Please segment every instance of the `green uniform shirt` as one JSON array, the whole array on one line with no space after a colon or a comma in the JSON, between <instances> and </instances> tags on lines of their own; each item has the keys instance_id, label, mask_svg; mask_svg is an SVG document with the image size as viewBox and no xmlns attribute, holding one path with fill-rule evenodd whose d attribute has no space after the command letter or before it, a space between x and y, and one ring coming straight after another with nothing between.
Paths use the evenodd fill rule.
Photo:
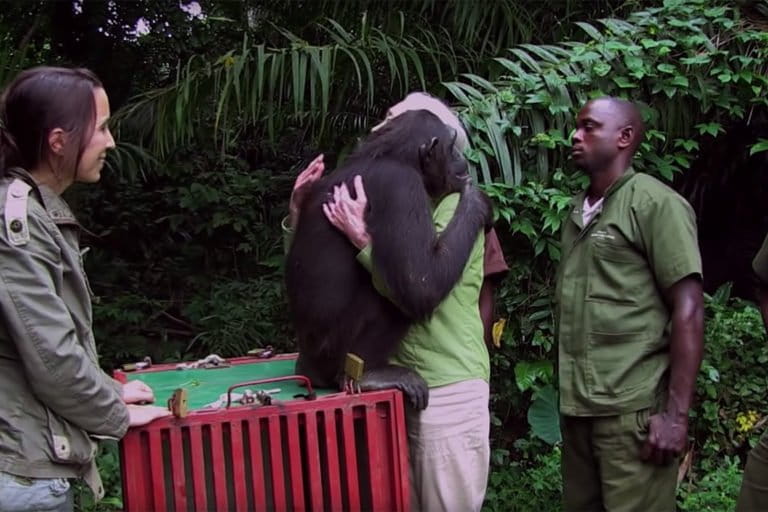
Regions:
<instances>
[{"instance_id":1,"label":"green uniform shirt","mask_svg":"<svg viewBox=\"0 0 768 512\"><path fill-rule=\"evenodd\" d=\"M575 197L570 217L564 225L562 235L562 256L556 284L556 324L561 413L575 416L598 416L622 414L652 406L669 367L669 330L670 312L665 303L663 292L681 279L692 274L702 275L694 214L688 203L671 189L651 176L635 173L631 169L606 191L602 210L595 215L587 226L582 226L582 209L585 191Z\"/></svg>"},{"instance_id":2,"label":"green uniform shirt","mask_svg":"<svg viewBox=\"0 0 768 512\"><path fill-rule=\"evenodd\" d=\"M754 271L762 283L768 285L768 236L766 236L761 248L756 255L752 263Z\"/></svg>"},{"instance_id":3,"label":"green uniform shirt","mask_svg":"<svg viewBox=\"0 0 768 512\"><path fill-rule=\"evenodd\" d=\"M479 295L483 279L484 233L480 232L459 281L427 322L412 326L392 359L391 363L412 369L421 375L431 388L473 379L489 380L490 374L489 356L483 338L483 326L479 311ZM443 199L437 206L433 214L433 219L438 232L443 231L450 221L458 204L460 194L451 194ZM367 269L372 270L371 250L370 245L358 254L358 259ZM376 273L372 272L375 285L380 292L386 294L386 290Z\"/></svg>"}]
</instances>

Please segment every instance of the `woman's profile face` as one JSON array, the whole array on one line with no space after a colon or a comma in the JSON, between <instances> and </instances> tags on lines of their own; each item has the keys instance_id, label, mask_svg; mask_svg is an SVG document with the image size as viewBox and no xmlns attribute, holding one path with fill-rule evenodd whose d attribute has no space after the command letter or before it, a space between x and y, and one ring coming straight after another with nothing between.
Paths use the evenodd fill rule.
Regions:
<instances>
[{"instance_id":1,"label":"woman's profile face","mask_svg":"<svg viewBox=\"0 0 768 512\"><path fill-rule=\"evenodd\" d=\"M104 89L99 87L94 89L95 123L92 133L84 148L77 170L76 181L87 183L94 183L99 181L106 156L107 150L114 148L115 144L113 137L109 129L108 123L110 116L110 109L108 97Z\"/></svg>"}]
</instances>

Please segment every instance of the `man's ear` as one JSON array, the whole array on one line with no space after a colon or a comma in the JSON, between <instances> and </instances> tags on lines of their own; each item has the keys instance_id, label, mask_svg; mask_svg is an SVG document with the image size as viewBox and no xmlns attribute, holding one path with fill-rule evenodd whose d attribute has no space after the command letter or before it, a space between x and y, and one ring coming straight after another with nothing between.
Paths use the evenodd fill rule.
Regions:
<instances>
[{"instance_id":1,"label":"man's ear","mask_svg":"<svg viewBox=\"0 0 768 512\"><path fill-rule=\"evenodd\" d=\"M62 156L64 152L64 148L66 144L67 140L66 132L60 128L55 128L49 132L48 139L48 143L49 149L51 154L58 156Z\"/></svg>"},{"instance_id":2,"label":"man's ear","mask_svg":"<svg viewBox=\"0 0 768 512\"><path fill-rule=\"evenodd\" d=\"M621 129L619 136L618 143L618 147L621 149L625 149L631 146L635 135L635 131L633 126L629 125Z\"/></svg>"},{"instance_id":3,"label":"man's ear","mask_svg":"<svg viewBox=\"0 0 768 512\"><path fill-rule=\"evenodd\" d=\"M429 143L422 144L419 148L419 156L421 161L423 162L426 160L431 158L435 150L439 143L439 139L433 136Z\"/></svg>"}]
</instances>

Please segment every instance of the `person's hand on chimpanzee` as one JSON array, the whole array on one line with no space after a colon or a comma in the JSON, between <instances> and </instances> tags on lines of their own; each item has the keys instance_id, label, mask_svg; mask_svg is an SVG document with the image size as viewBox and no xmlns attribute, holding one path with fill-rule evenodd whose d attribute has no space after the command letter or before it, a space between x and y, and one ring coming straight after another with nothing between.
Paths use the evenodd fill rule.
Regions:
<instances>
[{"instance_id":1,"label":"person's hand on chimpanzee","mask_svg":"<svg viewBox=\"0 0 768 512\"><path fill-rule=\"evenodd\" d=\"M324 155L321 153L299 174L294 184L289 203L289 224L293 230L296 227L303 204L307 197L312 185L318 181L322 176L325 169L324 164Z\"/></svg>"},{"instance_id":2,"label":"person's hand on chimpanzee","mask_svg":"<svg viewBox=\"0 0 768 512\"><path fill-rule=\"evenodd\" d=\"M330 223L345 234L353 245L361 250L370 244L370 238L365 220L365 212L367 205L367 199L363 185L361 176L356 175L353 182L356 198L352 198L345 183L334 187L333 200L323 204L323 210Z\"/></svg>"}]
</instances>

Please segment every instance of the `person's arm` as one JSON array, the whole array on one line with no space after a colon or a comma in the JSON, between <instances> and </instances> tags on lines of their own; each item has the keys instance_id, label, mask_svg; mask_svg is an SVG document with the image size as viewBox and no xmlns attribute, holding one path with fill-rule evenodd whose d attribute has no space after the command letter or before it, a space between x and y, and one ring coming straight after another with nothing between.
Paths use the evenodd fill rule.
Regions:
<instances>
[{"instance_id":1,"label":"person's arm","mask_svg":"<svg viewBox=\"0 0 768 512\"><path fill-rule=\"evenodd\" d=\"M760 310L764 323L767 333L768 331L768 284L760 284L757 290L758 306Z\"/></svg>"},{"instance_id":2,"label":"person's arm","mask_svg":"<svg viewBox=\"0 0 768 512\"><path fill-rule=\"evenodd\" d=\"M701 261L697 237L695 216L691 207L684 199L676 194L669 193L652 199L636 209L637 224L640 230L643 248L654 278L652 282L658 286L669 310L671 326L669 354L670 368L666 403L663 409L649 417L648 436L640 452L641 459L657 464L666 464L686 449L688 430L688 415L694 395L696 379L701 363L703 348L703 320L704 316Z\"/></svg>"},{"instance_id":3,"label":"person's arm","mask_svg":"<svg viewBox=\"0 0 768 512\"><path fill-rule=\"evenodd\" d=\"M760 249L759 249L752 262L752 268L757 279L757 286L756 293L759 307L764 323L766 329L768 332L768 236L766 236Z\"/></svg>"},{"instance_id":4,"label":"person's arm","mask_svg":"<svg viewBox=\"0 0 768 512\"><path fill-rule=\"evenodd\" d=\"M696 379L701 364L703 349L703 325L704 313L702 285L698 276L690 276L679 281L667 290L666 297L671 309L670 360L670 372L667 404L664 411L650 417L648 438L642 450L641 457L656 464L666 464L684 451L687 443L688 415L694 395Z\"/></svg>"},{"instance_id":5,"label":"person's arm","mask_svg":"<svg viewBox=\"0 0 768 512\"><path fill-rule=\"evenodd\" d=\"M5 239L0 240L0 305L5 329L15 346L33 392L38 399L56 414L76 426L92 434L121 438L129 426L129 414L119 386L87 355L78 337L74 323L66 304L56 293L54 278L61 263L57 245L40 218L30 214L28 219L30 239L25 245L13 246Z\"/></svg>"},{"instance_id":6,"label":"person's arm","mask_svg":"<svg viewBox=\"0 0 768 512\"><path fill-rule=\"evenodd\" d=\"M484 339L489 350L493 345L493 326L495 319L495 291L497 283L507 274L509 268L504 258L502 250L496 233L494 229L490 229L485 236L484 259L484 277L482 286L480 291L479 302L480 315L483 323L484 333Z\"/></svg>"},{"instance_id":7,"label":"person's arm","mask_svg":"<svg viewBox=\"0 0 768 512\"><path fill-rule=\"evenodd\" d=\"M287 254L293 238L294 231L298 223L300 216L301 210L307 198L312 187L322 176L325 170L324 163L324 155L320 154L298 175L293 187L289 202L289 212L287 216L282 219L281 226L283 233L283 244L284 254Z\"/></svg>"},{"instance_id":8,"label":"person's arm","mask_svg":"<svg viewBox=\"0 0 768 512\"><path fill-rule=\"evenodd\" d=\"M489 350L493 345L493 326L495 315L495 284L494 279L485 277L482 284L479 297L479 306L480 316L482 321L484 334L484 340Z\"/></svg>"}]
</instances>

